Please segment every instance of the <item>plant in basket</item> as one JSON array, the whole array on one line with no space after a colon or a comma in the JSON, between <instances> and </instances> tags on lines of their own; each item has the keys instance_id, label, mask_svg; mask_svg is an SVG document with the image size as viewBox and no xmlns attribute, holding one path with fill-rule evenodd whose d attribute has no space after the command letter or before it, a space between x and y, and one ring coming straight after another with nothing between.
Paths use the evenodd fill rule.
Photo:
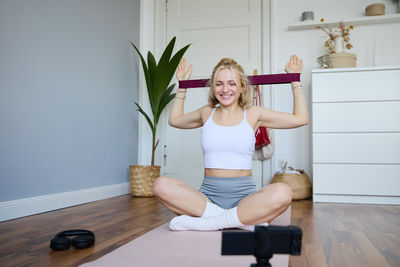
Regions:
<instances>
[{"instance_id":1,"label":"plant in basket","mask_svg":"<svg viewBox=\"0 0 400 267\"><path fill-rule=\"evenodd\" d=\"M329 26L325 23L324 19L322 17L321 21L325 24L322 26L317 26L317 29L321 29L328 36L328 40L325 41L325 46L328 50L329 54L321 56L317 60L321 65L321 67L331 67L335 68L340 67L355 67L357 58L355 54L351 53L345 52L346 49L349 50L354 46L350 43L350 31L354 29L353 25L346 26L342 21L338 22L337 28L333 28Z\"/></svg>"},{"instance_id":2,"label":"plant in basket","mask_svg":"<svg viewBox=\"0 0 400 267\"><path fill-rule=\"evenodd\" d=\"M333 54L339 52L343 52L344 47L350 50L353 46L350 42L350 31L354 29L354 28L353 24L348 27L342 22L344 21L340 21L339 23L338 21L338 28L332 28L324 24L324 26L317 26L317 29L321 29L324 33L325 32L328 37L328 39L325 43L325 47L329 50L329 54ZM322 17L321 22L324 22L324 19Z\"/></svg>"},{"instance_id":3,"label":"plant in basket","mask_svg":"<svg viewBox=\"0 0 400 267\"><path fill-rule=\"evenodd\" d=\"M157 63L153 54L149 51L147 55L147 62L136 46L130 42L140 57L142 67L145 78L149 102L151 110L151 115L147 114L141 106L135 102L139 112L144 116L152 131L152 153L150 166L139 166L141 165L130 166L131 194L135 196L153 196L152 189L152 183L160 174L160 166L155 166L155 153L159 140L156 140L157 127L162 113L167 104L175 97L175 93L172 93L176 84L169 85L172 79L179 62L190 45L186 45L173 55L172 54L177 37L173 37L163 52L158 63Z\"/></svg>"}]
</instances>

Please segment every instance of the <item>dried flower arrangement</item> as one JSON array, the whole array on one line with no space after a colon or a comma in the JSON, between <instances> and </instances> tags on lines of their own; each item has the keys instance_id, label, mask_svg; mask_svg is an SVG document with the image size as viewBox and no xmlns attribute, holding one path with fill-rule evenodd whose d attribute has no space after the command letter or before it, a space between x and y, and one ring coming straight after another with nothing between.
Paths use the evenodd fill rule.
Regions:
<instances>
[{"instance_id":1,"label":"dried flower arrangement","mask_svg":"<svg viewBox=\"0 0 400 267\"><path fill-rule=\"evenodd\" d=\"M322 27L317 25L317 29L321 29L323 31L327 34L329 38L325 43L325 47L327 47L329 51L330 55L331 54L335 53L335 50L333 46L336 39L339 38L343 38L345 45L346 49L350 49L354 46L350 43L350 30L354 29L353 25L346 27L342 20L338 24L338 28L332 28L326 25L326 24ZM323 18L319 21L324 22L324 18Z\"/></svg>"}]
</instances>

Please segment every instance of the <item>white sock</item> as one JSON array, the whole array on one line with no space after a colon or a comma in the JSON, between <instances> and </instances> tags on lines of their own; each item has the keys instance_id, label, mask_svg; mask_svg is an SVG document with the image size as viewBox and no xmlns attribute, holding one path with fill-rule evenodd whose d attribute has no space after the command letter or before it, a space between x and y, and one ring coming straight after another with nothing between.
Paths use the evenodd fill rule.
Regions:
<instances>
[{"instance_id":1,"label":"white sock","mask_svg":"<svg viewBox=\"0 0 400 267\"><path fill-rule=\"evenodd\" d=\"M201 218L213 217L221 214L226 210L213 203L207 201L207 204L205 209L202 215L201 214Z\"/></svg>"},{"instance_id":2,"label":"white sock","mask_svg":"<svg viewBox=\"0 0 400 267\"><path fill-rule=\"evenodd\" d=\"M178 231L190 230L199 231L212 231L219 230L227 228L237 228L245 226L240 222L237 213L237 207L226 210L221 214L213 217L205 217L207 218L199 217L193 217L185 215L178 216L174 218L170 221L169 227L171 230Z\"/></svg>"},{"instance_id":3,"label":"white sock","mask_svg":"<svg viewBox=\"0 0 400 267\"><path fill-rule=\"evenodd\" d=\"M211 202L208 202L207 200L207 204L205 209L201 217L202 218L213 217L221 214L226 210ZM244 225L237 228L249 231L254 231L255 227L255 225ZM264 226L268 226L268 222L264 223L258 225Z\"/></svg>"},{"instance_id":4,"label":"white sock","mask_svg":"<svg viewBox=\"0 0 400 267\"><path fill-rule=\"evenodd\" d=\"M237 227L243 230L252 231L254 231L255 227L255 225L244 225L240 227ZM269 225L267 221L266 223L259 224L257 225L263 226L267 226Z\"/></svg>"}]
</instances>

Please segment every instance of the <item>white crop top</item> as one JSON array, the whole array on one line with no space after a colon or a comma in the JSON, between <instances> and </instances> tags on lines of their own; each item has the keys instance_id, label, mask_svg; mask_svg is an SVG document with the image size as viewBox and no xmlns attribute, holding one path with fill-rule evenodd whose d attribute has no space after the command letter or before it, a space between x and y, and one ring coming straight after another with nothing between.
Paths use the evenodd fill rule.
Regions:
<instances>
[{"instance_id":1,"label":"white crop top","mask_svg":"<svg viewBox=\"0 0 400 267\"><path fill-rule=\"evenodd\" d=\"M230 126L222 126L215 123L212 118L216 108L214 108L209 118L203 126L202 129L202 146L204 157L205 168L226 169L248 170L252 169L252 158L255 146L255 133L253 129L246 120L246 109L244 109L244 118L238 125Z\"/></svg>"}]
</instances>

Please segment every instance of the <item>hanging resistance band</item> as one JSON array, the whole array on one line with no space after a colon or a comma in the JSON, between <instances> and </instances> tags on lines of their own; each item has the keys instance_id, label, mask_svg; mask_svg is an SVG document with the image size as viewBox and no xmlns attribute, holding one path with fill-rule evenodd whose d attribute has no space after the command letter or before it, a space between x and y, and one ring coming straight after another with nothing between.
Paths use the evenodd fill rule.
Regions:
<instances>
[{"instance_id":1,"label":"hanging resistance band","mask_svg":"<svg viewBox=\"0 0 400 267\"><path fill-rule=\"evenodd\" d=\"M260 75L248 76L249 81L250 85L276 84L280 84L293 82L300 81L300 73L285 73L283 74L276 74ZM191 88L208 87L209 85L209 79L197 79L193 80L185 80L179 81L179 88Z\"/></svg>"}]
</instances>

